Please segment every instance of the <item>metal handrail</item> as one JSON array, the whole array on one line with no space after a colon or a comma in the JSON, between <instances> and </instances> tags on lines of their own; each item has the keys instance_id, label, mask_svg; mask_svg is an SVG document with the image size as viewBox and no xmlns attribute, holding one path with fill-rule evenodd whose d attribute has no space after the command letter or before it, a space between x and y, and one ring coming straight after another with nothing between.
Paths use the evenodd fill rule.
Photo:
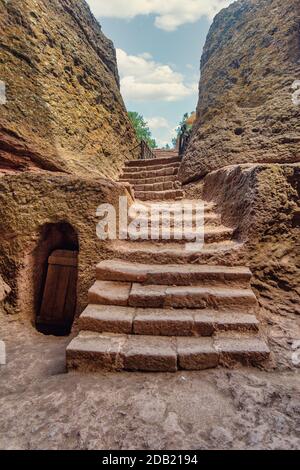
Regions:
<instances>
[{"instance_id":1,"label":"metal handrail","mask_svg":"<svg viewBox=\"0 0 300 470\"><path fill-rule=\"evenodd\" d=\"M155 159L156 157L155 153L154 153L145 140L142 140L140 143L131 150L132 153L139 149L138 159L146 160L147 159Z\"/></svg>"}]
</instances>

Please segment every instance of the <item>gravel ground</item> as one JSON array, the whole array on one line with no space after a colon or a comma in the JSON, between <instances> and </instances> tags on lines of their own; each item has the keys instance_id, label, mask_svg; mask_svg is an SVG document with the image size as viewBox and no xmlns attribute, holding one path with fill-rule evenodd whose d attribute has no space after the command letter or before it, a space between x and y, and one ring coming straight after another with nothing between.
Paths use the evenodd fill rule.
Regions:
<instances>
[{"instance_id":1,"label":"gravel ground","mask_svg":"<svg viewBox=\"0 0 300 470\"><path fill-rule=\"evenodd\" d=\"M31 327L1 316L0 321L0 338L6 342L7 352L7 366L0 366L0 449L106 449L115 450L144 449L296 449L300 447L300 382L299 369L292 371L271 372L242 368L231 371L220 369L210 371L169 374L103 373L93 374L65 373L65 348L71 338L44 337Z\"/></svg>"}]
</instances>

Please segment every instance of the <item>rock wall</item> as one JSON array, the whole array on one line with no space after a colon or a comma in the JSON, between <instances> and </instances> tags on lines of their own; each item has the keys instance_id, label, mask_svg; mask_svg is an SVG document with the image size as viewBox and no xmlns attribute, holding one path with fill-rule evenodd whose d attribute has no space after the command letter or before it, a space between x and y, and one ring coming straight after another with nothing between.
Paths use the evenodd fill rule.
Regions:
<instances>
[{"instance_id":1,"label":"rock wall","mask_svg":"<svg viewBox=\"0 0 300 470\"><path fill-rule=\"evenodd\" d=\"M21 318L34 322L39 309L43 290L48 258L55 249L79 250L78 284L77 289L77 313L81 313L86 306L88 291L95 280L96 264L100 261L110 257L109 242L99 240L96 235L96 227L99 220L96 216L96 210L102 203L111 203L117 210L120 196L127 196L130 202L130 196L122 185L102 179L91 179L49 172L36 174L32 172L21 172L0 177L0 271L4 279L12 289L5 306L8 313L18 313Z\"/></svg>"},{"instance_id":2,"label":"rock wall","mask_svg":"<svg viewBox=\"0 0 300 470\"><path fill-rule=\"evenodd\" d=\"M223 223L236 229L235 234L242 244L230 260L231 264L249 265L253 273L252 285L256 291L261 306L260 313L273 351L276 355L278 365L293 367L291 345L300 338L300 164L254 164L228 166L210 173L200 184L205 199L216 203L221 213Z\"/></svg>"},{"instance_id":3,"label":"rock wall","mask_svg":"<svg viewBox=\"0 0 300 470\"><path fill-rule=\"evenodd\" d=\"M124 161L130 157L130 151L136 144L134 132L128 118L119 89L119 79L115 51L112 42L106 38L84 0L0 0L0 81L6 85L6 104L0 104L0 171L21 170L34 170L43 169L53 171L61 171L89 177L98 177L102 175L114 178L119 174Z\"/></svg>"},{"instance_id":4,"label":"rock wall","mask_svg":"<svg viewBox=\"0 0 300 470\"><path fill-rule=\"evenodd\" d=\"M300 0L239 0L220 12L216 17L209 32L201 61L201 75L196 123L192 138L180 170L181 181L188 182L200 178L210 172L228 165L242 163L291 163L300 161L300 107L292 103L293 82L300 79Z\"/></svg>"},{"instance_id":5,"label":"rock wall","mask_svg":"<svg viewBox=\"0 0 300 470\"><path fill-rule=\"evenodd\" d=\"M240 243L232 252L220 261L225 265L250 265L254 275L254 283L260 297L265 299L271 309L278 313L282 307L283 312L298 313L300 322L300 164L242 164L224 167L210 173L197 183L190 184L188 188L188 197L192 199L202 199L216 204L216 210L220 213L223 225L234 228L234 239Z\"/></svg>"},{"instance_id":6,"label":"rock wall","mask_svg":"<svg viewBox=\"0 0 300 470\"><path fill-rule=\"evenodd\" d=\"M0 306L2 302L3 302L10 292L11 291L9 286L5 283L1 275L0 276Z\"/></svg>"},{"instance_id":7,"label":"rock wall","mask_svg":"<svg viewBox=\"0 0 300 470\"><path fill-rule=\"evenodd\" d=\"M131 150L136 144L136 139L120 93L115 51L112 42L105 37L84 0L0 0L0 230L0 274L11 289L5 304L5 311L34 322L38 313L44 286L48 258L55 249L75 250L79 252L77 296L77 314L86 307L88 290L94 281L96 263L110 256L106 244L96 237L96 208L103 203L109 203L117 208L120 196L131 196L125 187L112 181L118 177L125 160L132 158ZM3 281L0 276L0 295Z\"/></svg>"}]
</instances>

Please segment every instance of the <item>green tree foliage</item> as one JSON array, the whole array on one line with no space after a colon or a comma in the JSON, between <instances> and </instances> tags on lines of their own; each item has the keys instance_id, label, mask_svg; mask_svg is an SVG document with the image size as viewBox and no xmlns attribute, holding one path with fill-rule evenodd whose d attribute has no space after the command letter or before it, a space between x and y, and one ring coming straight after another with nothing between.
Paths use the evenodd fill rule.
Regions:
<instances>
[{"instance_id":1,"label":"green tree foliage","mask_svg":"<svg viewBox=\"0 0 300 470\"><path fill-rule=\"evenodd\" d=\"M178 136L172 139L172 144L174 148L176 147L177 143L177 139L178 137L181 133L184 128L186 133L192 130L193 125L189 124L187 124L187 120L194 114L194 112L188 113L188 112L184 114L182 119L179 124L179 125L176 130L177 135Z\"/></svg>"},{"instance_id":2,"label":"green tree foliage","mask_svg":"<svg viewBox=\"0 0 300 470\"><path fill-rule=\"evenodd\" d=\"M179 135L183 126L186 125L187 130L188 129L192 128L192 125L190 125L186 124L186 121L192 116L193 112L189 113L185 113L182 119L179 124L178 128L177 129L177 135Z\"/></svg>"},{"instance_id":3,"label":"green tree foliage","mask_svg":"<svg viewBox=\"0 0 300 470\"><path fill-rule=\"evenodd\" d=\"M143 140L147 142L150 148L157 148L157 145L155 140L152 136L151 132L147 123L144 119L143 116L136 112L131 112L131 110L128 114L136 133L137 137L140 142Z\"/></svg>"}]
</instances>

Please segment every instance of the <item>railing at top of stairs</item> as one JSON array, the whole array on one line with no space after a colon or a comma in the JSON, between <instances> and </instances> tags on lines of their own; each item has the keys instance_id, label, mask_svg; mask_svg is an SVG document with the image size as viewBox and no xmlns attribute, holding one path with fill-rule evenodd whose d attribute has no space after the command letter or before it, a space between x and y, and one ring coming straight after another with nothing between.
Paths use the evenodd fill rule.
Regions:
<instances>
[{"instance_id":1,"label":"railing at top of stairs","mask_svg":"<svg viewBox=\"0 0 300 470\"><path fill-rule=\"evenodd\" d=\"M182 159L183 157L185 152L187 148L191 137L192 131L191 127L190 129L186 124L183 124L180 131L179 136L179 155Z\"/></svg>"},{"instance_id":2,"label":"railing at top of stairs","mask_svg":"<svg viewBox=\"0 0 300 470\"><path fill-rule=\"evenodd\" d=\"M156 157L155 153L151 149L146 141L142 140L137 146L132 149L132 152L136 155L137 153L137 159L146 160L151 159L155 159Z\"/></svg>"}]
</instances>

